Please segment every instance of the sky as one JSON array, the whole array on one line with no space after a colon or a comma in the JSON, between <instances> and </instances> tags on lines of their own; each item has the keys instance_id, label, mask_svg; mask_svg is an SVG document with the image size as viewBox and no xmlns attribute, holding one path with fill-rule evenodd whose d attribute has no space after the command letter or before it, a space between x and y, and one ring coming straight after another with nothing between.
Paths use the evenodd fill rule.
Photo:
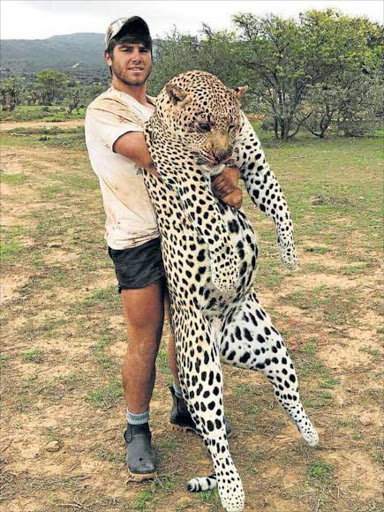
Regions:
<instances>
[{"instance_id":1,"label":"sky","mask_svg":"<svg viewBox=\"0 0 384 512\"><path fill-rule=\"evenodd\" d=\"M206 23L213 29L232 29L231 15L242 12L248 12L258 15L272 13L284 17L296 17L301 12L311 9L322 9L333 6L346 14L354 16L366 16L373 21L383 23L384 0L282 0L255 0L251 1L215 0L175 0L171 1L133 0L110 1L104 0L63 0L59 1L41 0L0 0L1 26L0 39L43 39L56 35L70 34L80 32L91 32L104 33L109 23L118 17L137 15L142 16L147 22L150 28L152 37L161 37L171 32L175 25L181 32L195 34L201 29L202 22Z\"/></svg>"}]
</instances>

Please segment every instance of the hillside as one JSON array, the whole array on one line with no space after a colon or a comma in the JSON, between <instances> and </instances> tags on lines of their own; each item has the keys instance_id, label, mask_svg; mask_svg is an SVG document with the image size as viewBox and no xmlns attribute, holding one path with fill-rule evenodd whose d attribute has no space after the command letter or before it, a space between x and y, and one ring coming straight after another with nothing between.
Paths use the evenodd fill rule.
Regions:
<instances>
[{"instance_id":1,"label":"hillside","mask_svg":"<svg viewBox=\"0 0 384 512\"><path fill-rule=\"evenodd\" d=\"M20 73L26 74L31 73L35 73L43 69L54 69L67 72L73 69L82 70L98 70L104 67L103 53L104 47L104 35L96 33L76 33L76 34L53 36L47 39L25 40L20 40L10 39L1 41L1 75L4 76L11 74Z\"/></svg>"}]
</instances>

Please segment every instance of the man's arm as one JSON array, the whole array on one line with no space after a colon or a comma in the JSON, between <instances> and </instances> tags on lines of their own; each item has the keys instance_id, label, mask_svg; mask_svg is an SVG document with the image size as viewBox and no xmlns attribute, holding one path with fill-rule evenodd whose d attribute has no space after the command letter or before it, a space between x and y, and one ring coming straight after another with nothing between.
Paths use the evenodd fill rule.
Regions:
<instances>
[{"instance_id":1,"label":"man's arm","mask_svg":"<svg viewBox=\"0 0 384 512\"><path fill-rule=\"evenodd\" d=\"M145 169L155 175L159 176L155 168L146 143L143 132L128 132L117 139L113 146L113 151L126 157L133 161L140 167ZM237 186L240 174L236 168L232 167L226 167L219 176L214 179L212 183L212 188L214 195L220 199L225 203L236 208L240 208L242 201L242 192Z\"/></svg>"},{"instance_id":2,"label":"man's arm","mask_svg":"<svg viewBox=\"0 0 384 512\"><path fill-rule=\"evenodd\" d=\"M117 139L113 146L113 151L130 159L140 167L145 169L153 173L157 174L145 140L143 132L128 132Z\"/></svg>"}]
</instances>

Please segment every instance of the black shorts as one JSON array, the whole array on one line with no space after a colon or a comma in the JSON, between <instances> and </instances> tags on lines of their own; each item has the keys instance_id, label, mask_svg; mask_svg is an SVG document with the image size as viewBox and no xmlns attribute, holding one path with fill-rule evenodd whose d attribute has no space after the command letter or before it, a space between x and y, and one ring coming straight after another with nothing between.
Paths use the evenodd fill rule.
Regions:
<instances>
[{"instance_id":1,"label":"black shorts","mask_svg":"<svg viewBox=\"0 0 384 512\"><path fill-rule=\"evenodd\" d=\"M152 283L164 277L165 275L161 252L160 242L160 238L156 238L137 247L129 248L121 250L116 250L108 247L108 253L114 263L116 276L118 281L118 290L120 294L122 290L129 289L138 289L143 288Z\"/></svg>"}]
</instances>

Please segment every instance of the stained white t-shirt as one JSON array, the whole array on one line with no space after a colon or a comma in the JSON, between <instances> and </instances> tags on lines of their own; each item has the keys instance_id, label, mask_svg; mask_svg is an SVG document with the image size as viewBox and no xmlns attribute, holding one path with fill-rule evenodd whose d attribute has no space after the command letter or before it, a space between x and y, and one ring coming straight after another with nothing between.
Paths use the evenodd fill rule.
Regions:
<instances>
[{"instance_id":1,"label":"stained white t-shirt","mask_svg":"<svg viewBox=\"0 0 384 512\"><path fill-rule=\"evenodd\" d=\"M113 151L113 145L119 137L128 132L143 132L145 123L154 112L137 101L129 95L112 87L99 96L88 106L85 121L85 137L91 165L99 180L106 217L106 232L105 237L110 248L119 250L138 246L159 236L154 210L144 184L141 168L131 160Z\"/></svg>"}]
</instances>

